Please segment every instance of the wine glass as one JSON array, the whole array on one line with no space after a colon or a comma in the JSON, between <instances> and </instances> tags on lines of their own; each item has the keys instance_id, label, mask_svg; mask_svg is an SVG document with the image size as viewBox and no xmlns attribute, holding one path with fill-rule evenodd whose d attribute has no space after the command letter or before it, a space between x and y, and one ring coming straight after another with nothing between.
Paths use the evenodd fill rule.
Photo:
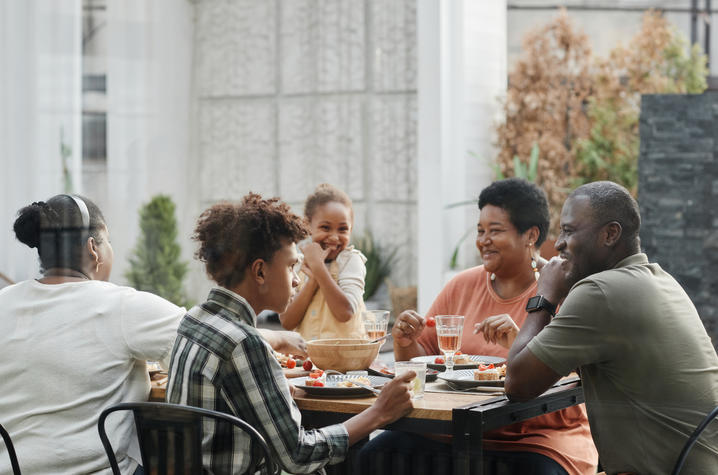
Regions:
<instances>
[{"instance_id":1,"label":"wine glass","mask_svg":"<svg viewBox=\"0 0 718 475\"><path fill-rule=\"evenodd\" d=\"M460 348L464 322L464 316L458 315L439 315L435 316L438 345L440 349L444 354L446 358L446 372L448 376L453 373L454 362L453 359L454 355Z\"/></svg>"}]
</instances>

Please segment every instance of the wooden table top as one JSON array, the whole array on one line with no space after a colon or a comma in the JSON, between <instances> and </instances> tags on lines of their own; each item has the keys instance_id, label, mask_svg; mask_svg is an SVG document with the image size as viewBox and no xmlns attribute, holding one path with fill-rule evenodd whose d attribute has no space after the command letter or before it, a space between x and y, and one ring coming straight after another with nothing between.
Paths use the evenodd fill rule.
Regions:
<instances>
[{"instance_id":1,"label":"wooden table top","mask_svg":"<svg viewBox=\"0 0 718 475\"><path fill-rule=\"evenodd\" d=\"M495 392L484 393L476 392L426 392L424 398L413 400L413 410L406 416L406 418L448 421L452 420L452 410L458 407L484 402L502 399L502 395ZM377 397L371 396L356 398L330 398L307 395L303 390L297 389L294 396L295 401L301 410L357 414L372 405ZM427 390L437 389L443 387L443 383L427 383Z\"/></svg>"}]
</instances>

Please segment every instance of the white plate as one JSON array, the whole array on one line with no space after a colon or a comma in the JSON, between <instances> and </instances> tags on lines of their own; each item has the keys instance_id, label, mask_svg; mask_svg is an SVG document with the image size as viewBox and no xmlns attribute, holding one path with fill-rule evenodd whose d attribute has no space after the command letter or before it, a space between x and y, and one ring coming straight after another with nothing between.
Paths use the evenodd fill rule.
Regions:
<instances>
[{"instance_id":1,"label":"white plate","mask_svg":"<svg viewBox=\"0 0 718 475\"><path fill-rule=\"evenodd\" d=\"M298 388L304 390L307 394L319 396L332 397L338 396L347 397L359 397L373 394L369 390L357 386L349 387L337 386L338 383L347 379L347 375L327 375L325 386L322 387L310 386L305 385L307 377L290 378L288 381ZM392 379L387 377L368 375L372 387L379 389Z\"/></svg>"},{"instance_id":2,"label":"white plate","mask_svg":"<svg viewBox=\"0 0 718 475\"><path fill-rule=\"evenodd\" d=\"M439 379L449 382L462 389L466 388L481 387L504 387L504 379L496 380L474 380L474 370L455 370L450 376L445 373L440 373L438 376Z\"/></svg>"},{"instance_id":3,"label":"white plate","mask_svg":"<svg viewBox=\"0 0 718 475\"><path fill-rule=\"evenodd\" d=\"M489 364L500 365L506 362L505 358L493 356L471 355L461 355L474 362L470 364L454 364L454 370L460 370L473 368L477 368L480 363L488 365ZM428 356L420 356L412 358L411 361L422 362L427 363L427 367L441 371L445 371L447 367L443 364L439 364L435 363L435 358L440 357L445 360L447 359L444 355L432 355Z\"/></svg>"}]
</instances>

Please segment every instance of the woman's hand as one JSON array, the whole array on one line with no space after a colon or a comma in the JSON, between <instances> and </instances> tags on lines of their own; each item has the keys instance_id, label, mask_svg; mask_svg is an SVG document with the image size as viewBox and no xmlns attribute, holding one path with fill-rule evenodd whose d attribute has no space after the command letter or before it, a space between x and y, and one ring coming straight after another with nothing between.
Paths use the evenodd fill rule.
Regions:
<instances>
[{"instance_id":1,"label":"woman's hand","mask_svg":"<svg viewBox=\"0 0 718 475\"><path fill-rule=\"evenodd\" d=\"M323 249L317 242L312 242L302 246L302 252L304 255L304 263L311 271L315 271L319 266L323 266L324 262L330 251L329 249Z\"/></svg>"},{"instance_id":2,"label":"woman's hand","mask_svg":"<svg viewBox=\"0 0 718 475\"><path fill-rule=\"evenodd\" d=\"M274 338L268 339L273 349L278 352L290 355L306 357L307 353L307 347L306 342L300 334L293 331L274 331Z\"/></svg>"},{"instance_id":3,"label":"woman's hand","mask_svg":"<svg viewBox=\"0 0 718 475\"><path fill-rule=\"evenodd\" d=\"M423 317L413 310L406 310L400 314L393 326L391 332L394 340L400 347L405 347L416 341L426 325Z\"/></svg>"},{"instance_id":4,"label":"woman's hand","mask_svg":"<svg viewBox=\"0 0 718 475\"><path fill-rule=\"evenodd\" d=\"M475 324L473 332L477 334L481 331L486 342L498 344L505 348L509 349L513 343L520 329L508 314L492 315L480 323Z\"/></svg>"}]
</instances>

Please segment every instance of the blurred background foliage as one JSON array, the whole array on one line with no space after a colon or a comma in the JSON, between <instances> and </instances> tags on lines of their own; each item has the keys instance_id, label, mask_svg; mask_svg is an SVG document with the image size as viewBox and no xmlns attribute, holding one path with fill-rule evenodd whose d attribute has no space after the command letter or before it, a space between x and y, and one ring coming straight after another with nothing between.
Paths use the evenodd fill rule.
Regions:
<instances>
[{"instance_id":1,"label":"blurred background foliage","mask_svg":"<svg viewBox=\"0 0 718 475\"><path fill-rule=\"evenodd\" d=\"M644 16L641 29L626 46L617 45L606 58L594 57L585 34L579 31L564 10L550 23L531 32L523 40L523 55L509 76L509 84L504 104L505 121L497 126L498 157L493 165L496 177L513 176L535 169L534 181L547 192L551 209L551 237L556 237L561 206L570 190L584 183L599 180L610 180L623 184L635 195L637 191L639 139L638 132L641 94L664 93L701 93L706 89L707 59L698 44L689 47L685 37L658 12L649 10Z\"/></svg>"}]
</instances>

